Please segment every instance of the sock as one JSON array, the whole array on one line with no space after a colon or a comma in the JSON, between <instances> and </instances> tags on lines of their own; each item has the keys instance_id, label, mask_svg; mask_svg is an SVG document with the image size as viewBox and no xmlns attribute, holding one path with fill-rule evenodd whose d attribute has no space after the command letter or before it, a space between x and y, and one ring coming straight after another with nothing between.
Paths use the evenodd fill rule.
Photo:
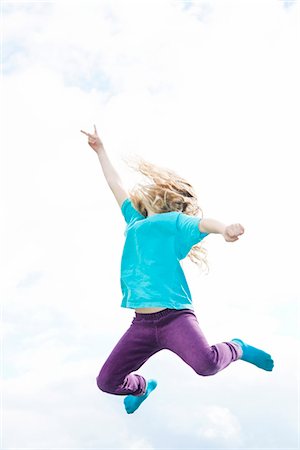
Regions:
<instances>
[{"instance_id":1,"label":"sock","mask_svg":"<svg viewBox=\"0 0 300 450\"><path fill-rule=\"evenodd\" d=\"M273 360L269 354L259 349L249 345L245 343L240 339L232 339L231 341L236 343L240 345L242 349L243 353L240 359L253 364L262 369L268 371L272 371L274 364Z\"/></svg>"},{"instance_id":2,"label":"sock","mask_svg":"<svg viewBox=\"0 0 300 450\"><path fill-rule=\"evenodd\" d=\"M128 414L132 414L149 395L152 391L156 388L157 384L156 380L152 379L147 382L147 388L145 394L141 396L137 396L129 395L125 397L124 402L125 408Z\"/></svg>"}]
</instances>

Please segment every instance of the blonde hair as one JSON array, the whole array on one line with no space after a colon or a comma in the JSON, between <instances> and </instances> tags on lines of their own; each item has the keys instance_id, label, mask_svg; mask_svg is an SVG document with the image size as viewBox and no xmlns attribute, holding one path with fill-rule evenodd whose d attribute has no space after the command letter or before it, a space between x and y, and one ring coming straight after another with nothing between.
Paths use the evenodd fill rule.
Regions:
<instances>
[{"instance_id":1,"label":"blonde hair","mask_svg":"<svg viewBox=\"0 0 300 450\"><path fill-rule=\"evenodd\" d=\"M129 195L133 205L144 217L147 217L147 208L149 208L155 213L160 213L174 211L182 212L188 215L197 216L200 211L201 219L203 215L202 209L199 207L196 193L192 185L186 180L173 171L156 165L145 160L137 155L129 157L123 157L123 161L131 168L144 176L143 181L136 183L133 188L129 189ZM207 251L200 242L192 247L190 251L187 255L193 263L197 264L198 268L202 271L206 270L208 273Z\"/></svg>"}]
</instances>

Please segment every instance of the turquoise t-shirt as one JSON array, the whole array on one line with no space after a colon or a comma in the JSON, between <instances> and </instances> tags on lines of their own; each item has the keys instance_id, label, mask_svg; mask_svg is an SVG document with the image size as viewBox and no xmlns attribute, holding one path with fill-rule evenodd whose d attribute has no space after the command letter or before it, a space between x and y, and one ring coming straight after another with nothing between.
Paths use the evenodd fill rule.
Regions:
<instances>
[{"instance_id":1,"label":"turquoise t-shirt","mask_svg":"<svg viewBox=\"0 0 300 450\"><path fill-rule=\"evenodd\" d=\"M121 210L127 224L125 232L125 240L121 263L121 288L123 296L121 307L130 308L162 307L176 309L193 308L191 294L184 273L180 264L180 260L186 257L193 245L201 241L208 233L200 232L199 227L200 217L189 215L175 211L152 215L146 218L133 207L129 197L122 203Z\"/></svg>"}]
</instances>

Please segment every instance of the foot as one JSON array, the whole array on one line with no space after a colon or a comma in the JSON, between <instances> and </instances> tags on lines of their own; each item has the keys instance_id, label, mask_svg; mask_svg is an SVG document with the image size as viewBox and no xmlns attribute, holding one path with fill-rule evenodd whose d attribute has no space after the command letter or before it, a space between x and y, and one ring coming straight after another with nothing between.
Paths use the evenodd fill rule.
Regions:
<instances>
[{"instance_id":1,"label":"foot","mask_svg":"<svg viewBox=\"0 0 300 450\"><path fill-rule=\"evenodd\" d=\"M152 379L147 382L147 388L145 394L141 396L137 396L129 395L125 397L124 402L125 407L126 411L128 414L132 414L149 395L156 387L157 385L157 381Z\"/></svg>"},{"instance_id":2,"label":"foot","mask_svg":"<svg viewBox=\"0 0 300 450\"><path fill-rule=\"evenodd\" d=\"M262 369L268 371L272 371L274 366L274 362L269 354L261 350L249 345L245 343L240 339L232 339L232 342L239 344L242 349L243 354L240 359L248 362L253 364Z\"/></svg>"}]
</instances>

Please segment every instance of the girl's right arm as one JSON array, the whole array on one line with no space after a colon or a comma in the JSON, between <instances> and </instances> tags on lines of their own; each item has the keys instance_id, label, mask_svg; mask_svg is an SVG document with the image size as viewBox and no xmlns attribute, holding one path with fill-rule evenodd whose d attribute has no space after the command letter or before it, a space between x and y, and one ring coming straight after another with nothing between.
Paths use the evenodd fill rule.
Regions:
<instances>
[{"instance_id":1,"label":"girl's right arm","mask_svg":"<svg viewBox=\"0 0 300 450\"><path fill-rule=\"evenodd\" d=\"M124 187L121 179L118 173L112 164L107 154L102 142L98 136L96 127L94 124L94 134L90 134L82 130L80 131L88 136L88 143L95 152L96 152L100 162L104 176L120 207L121 207L125 199L129 197L127 190Z\"/></svg>"}]
</instances>

